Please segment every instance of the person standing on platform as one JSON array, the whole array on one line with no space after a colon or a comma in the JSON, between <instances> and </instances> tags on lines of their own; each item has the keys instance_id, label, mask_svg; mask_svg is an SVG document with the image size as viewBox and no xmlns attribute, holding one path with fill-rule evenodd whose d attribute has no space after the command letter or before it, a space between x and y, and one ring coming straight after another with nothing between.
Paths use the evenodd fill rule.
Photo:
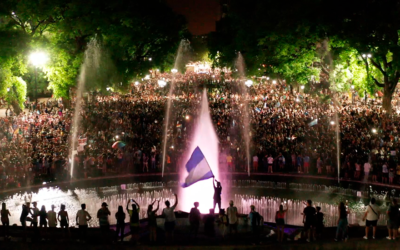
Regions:
<instances>
[{"instance_id":1,"label":"person standing on platform","mask_svg":"<svg viewBox=\"0 0 400 250\"><path fill-rule=\"evenodd\" d=\"M222 188L221 183L216 180L213 177L214 194L214 198L213 196L214 202L214 211L215 213L215 208L217 204L218 206L219 212L221 209L221 198ZM216 185L214 184L216 183ZM214 182L215 180L215 183Z\"/></svg>"}]
</instances>

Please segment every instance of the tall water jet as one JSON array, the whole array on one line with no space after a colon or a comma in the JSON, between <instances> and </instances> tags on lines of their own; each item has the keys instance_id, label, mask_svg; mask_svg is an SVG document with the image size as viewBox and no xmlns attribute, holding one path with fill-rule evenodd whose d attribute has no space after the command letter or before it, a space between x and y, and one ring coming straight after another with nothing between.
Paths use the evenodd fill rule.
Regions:
<instances>
[{"instance_id":1,"label":"tall water jet","mask_svg":"<svg viewBox=\"0 0 400 250\"><path fill-rule=\"evenodd\" d=\"M179 71L184 73L185 65L188 61L190 48L190 43L186 40L182 40L178 48L177 53L174 64L174 69L172 69L173 78L170 86L168 95L167 106L165 116L164 127L162 157L162 178L164 174L167 153L168 135L168 131L170 124L171 110L172 100L172 96L174 92L175 84L175 76Z\"/></svg>"},{"instance_id":2,"label":"tall water jet","mask_svg":"<svg viewBox=\"0 0 400 250\"><path fill-rule=\"evenodd\" d=\"M206 90L204 90L201 101L200 113L196 122L192 138L191 145L186 149L183 164L184 164L188 161L192 153L197 146L200 148L208 162L213 173L214 173L215 179L222 182L223 191L222 194L222 207L226 206L226 198L228 195L225 180L222 180L219 172L219 161L218 138L210 116L209 107ZM199 208L202 213L208 213L209 209L213 208L213 197L214 191L212 178L207 180L200 181L186 188L181 188L179 194L181 202L179 208L184 211L189 211L194 202L199 202L200 206ZM180 182L183 183L187 175L186 169L184 165L179 166L180 172Z\"/></svg>"},{"instance_id":3,"label":"tall water jet","mask_svg":"<svg viewBox=\"0 0 400 250\"><path fill-rule=\"evenodd\" d=\"M334 111L335 128L336 142L336 155L337 165L338 179L338 183L340 183L340 127L340 120L339 115L340 107L342 107L341 103L339 102L340 98L336 98L336 96L338 92L335 88L330 74L328 74L328 79L330 83L331 89L334 92L331 94L332 100L332 104ZM328 64L327 68L329 72L330 73L334 72L334 68L332 56L330 52L329 41L330 40L326 39L321 42L321 43L317 51L320 55L321 58L325 59L325 60Z\"/></svg>"},{"instance_id":4,"label":"tall water jet","mask_svg":"<svg viewBox=\"0 0 400 250\"><path fill-rule=\"evenodd\" d=\"M250 176L250 140L251 142L250 128L251 122L249 114L249 109L248 90L246 84L245 86L246 78L245 80L246 74L246 67L244 59L241 53L238 51L238 56L236 60L235 65L238 71L239 75L239 87L241 98L241 104L243 104L243 124L241 128L242 134L245 144L246 161L248 176Z\"/></svg>"},{"instance_id":5,"label":"tall water jet","mask_svg":"<svg viewBox=\"0 0 400 250\"><path fill-rule=\"evenodd\" d=\"M79 130L79 126L81 121L81 117L80 113L82 105L82 99L86 84L89 70L91 71L96 70L96 71L100 68L101 58L101 50L99 45L96 39L92 39L88 44L86 50L84 54L84 58L77 84L75 105L74 110L72 126L71 143L69 151L71 166L70 171L70 175L72 179L74 177L75 159L75 155L77 154L76 145L78 137Z\"/></svg>"},{"instance_id":6,"label":"tall water jet","mask_svg":"<svg viewBox=\"0 0 400 250\"><path fill-rule=\"evenodd\" d=\"M179 72L184 73L185 71L186 64L190 61L191 57L191 49L189 40L183 39L180 43L178 48L174 64L174 69L177 69Z\"/></svg>"}]
</instances>

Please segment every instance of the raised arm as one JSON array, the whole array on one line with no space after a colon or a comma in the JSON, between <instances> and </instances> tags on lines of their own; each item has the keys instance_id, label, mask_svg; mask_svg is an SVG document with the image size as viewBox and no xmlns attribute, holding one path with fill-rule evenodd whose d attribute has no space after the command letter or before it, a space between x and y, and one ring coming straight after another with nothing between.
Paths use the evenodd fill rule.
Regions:
<instances>
[{"instance_id":1,"label":"raised arm","mask_svg":"<svg viewBox=\"0 0 400 250\"><path fill-rule=\"evenodd\" d=\"M158 211L159 207L160 200L157 201L157 206L155 210L152 211L155 213ZM153 202L153 204L154 204L154 203Z\"/></svg>"},{"instance_id":2,"label":"raised arm","mask_svg":"<svg viewBox=\"0 0 400 250\"><path fill-rule=\"evenodd\" d=\"M177 194L174 194L175 198L175 202L173 206L175 208L178 204L178 199Z\"/></svg>"},{"instance_id":3,"label":"raised arm","mask_svg":"<svg viewBox=\"0 0 400 250\"><path fill-rule=\"evenodd\" d=\"M126 206L126 209L129 213L129 205L131 200L129 198Z\"/></svg>"},{"instance_id":4,"label":"raised arm","mask_svg":"<svg viewBox=\"0 0 400 250\"><path fill-rule=\"evenodd\" d=\"M133 201L136 205L138 210L140 210L140 206L134 199Z\"/></svg>"}]
</instances>

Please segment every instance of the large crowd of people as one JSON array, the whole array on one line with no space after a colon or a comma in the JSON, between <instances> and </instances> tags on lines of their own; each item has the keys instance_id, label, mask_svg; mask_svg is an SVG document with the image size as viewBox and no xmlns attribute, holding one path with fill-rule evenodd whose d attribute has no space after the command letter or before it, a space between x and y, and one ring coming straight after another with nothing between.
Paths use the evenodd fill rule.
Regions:
<instances>
[{"instance_id":1,"label":"large crowd of people","mask_svg":"<svg viewBox=\"0 0 400 250\"><path fill-rule=\"evenodd\" d=\"M129 94L110 93L106 94L90 93L80 108L80 119L75 145L71 145L74 97L69 108L64 107L63 102L51 99L41 103L27 103L28 110L20 114L0 118L0 188L11 188L54 180L65 180L70 178L71 166L74 166L73 178L83 178L125 173L160 172L164 153L167 172L176 172L179 167L183 166L182 155L189 142L197 116L202 89L207 88L211 116L219 139L220 157L220 167L225 171L245 171L273 173L277 172L336 176L339 165L341 178L394 184L399 181L400 170L397 158L400 140L397 128L400 118L397 112L388 115L377 103L377 98L369 100L334 93L317 85L312 85L308 94L301 89L295 90L283 81L276 82L263 78L255 80L251 88L244 87L243 80L235 79L223 72L201 74L192 72L171 74L155 71L138 83L133 83ZM167 133L167 151L163 152L162 147L167 101L171 102L170 116ZM248 158L245 142L247 137L251 138ZM157 82L162 79L169 84L162 89ZM166 92L174 85L171 97ZM249 124L249 130L242 129Z\"/></svg>"}]
</instances>

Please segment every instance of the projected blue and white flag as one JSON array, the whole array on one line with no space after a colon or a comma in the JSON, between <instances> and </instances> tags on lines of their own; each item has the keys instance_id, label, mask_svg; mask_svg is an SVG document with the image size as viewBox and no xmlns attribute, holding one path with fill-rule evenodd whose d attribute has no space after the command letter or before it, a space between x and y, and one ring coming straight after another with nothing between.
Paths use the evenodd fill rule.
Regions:
<instances>
[{"instance_id":1,"label":"projected blue and white flag","mask_svg":"<svg viewBox=\"0 0 400 250\"><path fill-rule=\"evenodd\" d=\"M199 147L196 147L186 165L186 168L188 172L188 176L186 177L185 182L180 186L184 187L188 187L193 184L199 181L208 179L214 177L214 176L208 163Z\"/></svg>"}]
</instances>

